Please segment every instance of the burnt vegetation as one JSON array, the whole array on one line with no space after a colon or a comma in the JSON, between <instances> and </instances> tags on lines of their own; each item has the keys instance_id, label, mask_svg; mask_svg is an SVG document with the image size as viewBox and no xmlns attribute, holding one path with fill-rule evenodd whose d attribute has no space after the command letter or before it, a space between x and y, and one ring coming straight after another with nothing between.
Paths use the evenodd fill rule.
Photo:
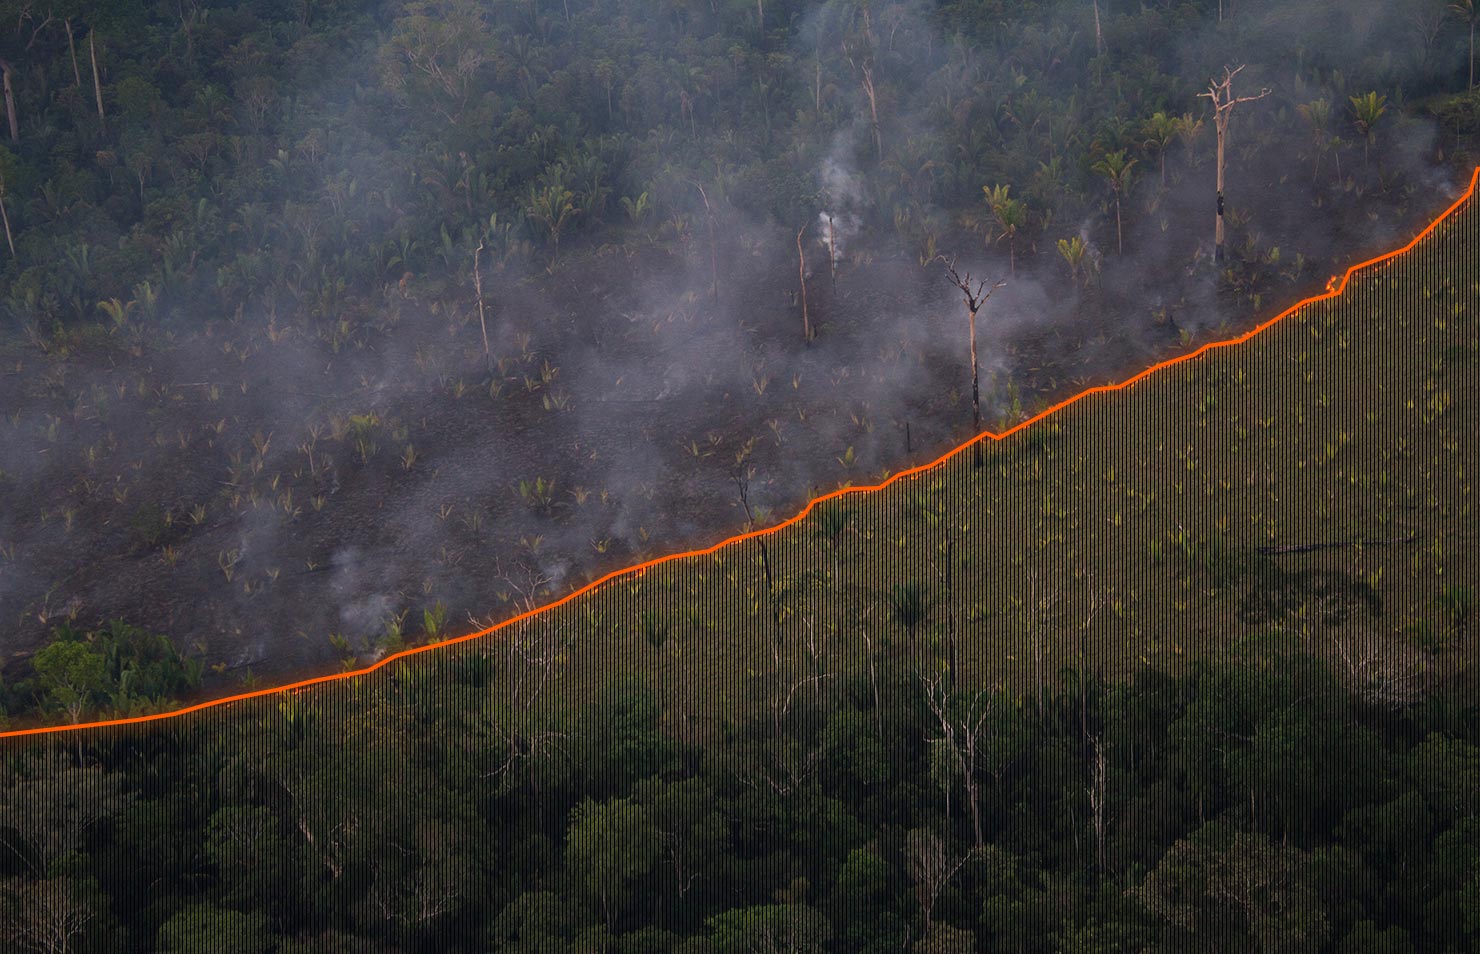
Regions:
<instances>
[{"instance_id":1,"label":"burnt vegetation","mask_svg":"<svg viewBox=\"0 0 1480 954\"><path fill-rule=\"evenodd\" d=\"M1480 158L1473 2L911 0L364 0L0 0L0 639L0 720L6 729L159 713L196 700L364 665L532 610L612 569L778 523L825 490L874 483L984 431L1005 432L1063 398L1248 328L1421 229L1454 200ZM1235 349L1216 349L875 493L829 500L793 527L631 575L497 633L312 690L268 696L149 726L0 742L0 948L52 952L739 952L1444 951L1480 944L1480 734L1474 661L1477 300L1478 211L1468 206L1406 255Z\"/></svg>"},{"instance_id":2,"label":"burnt vegetation","mask_svg":"<svg viewBox=\"0 0 1480 954\"><path fill-rule=\"evenodd\" d=\"M165 635L206 664L207 682L246 681L368 659L418 637L401 623L441 603L450 628L466 628L626 563L789 513L819 489L871 480L982 430L1009 427L1049 401L1245 325L1431 216L1476 153L1465 18L1442 4L1177 4L1126 11L1081 4L784 3L652 9L638 2L531 3L506 10L470 0L367 3L72 3L14 0L0 28L9 134L0 146L0 202L8 241L0 275L1 403L0 607L20 659L46 643L58 619L88 629L116 617ZM966 294L969 336L956 333L952 289ZM737 504L731 473L743 461L752 486ZM1215 237L1205 226L1227 170Z\"/></svg>"}]
</instances>

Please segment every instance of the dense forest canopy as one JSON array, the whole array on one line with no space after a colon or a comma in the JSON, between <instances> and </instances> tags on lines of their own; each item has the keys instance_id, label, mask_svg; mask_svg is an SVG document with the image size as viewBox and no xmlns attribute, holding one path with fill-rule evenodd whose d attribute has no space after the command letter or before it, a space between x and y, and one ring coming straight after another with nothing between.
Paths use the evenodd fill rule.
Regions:
<instances>
[{"instance_id":1,"label":"dense forest canopy","mask_svg":"<svg viewBox=\"0 0 1480 954\"><path fill-rule=\"evenodd\" d=\"M1248 64L1238 84L1273 95L1237 116L1232 149L1234 205L1265 182L1239 167L1278 161L1282 176L1312 178L1340 194L1438 183L1422 166L1447 147L1415 105L1467 88L1467 21L1443 2L1162 3L688 2L418 0L414 2L5 2L0 41L14 108L0 163L11 243L1 275L5 316L12 327L173 318L182 327L249 308L332 321L374 308L382 286L411 279L466 285L473 245L486 243L488 264L522 270L555 262L561 245L649 236L698 241L708 206L732 228L773 220L793 229L826 212L840 240L867 228L915 255L946 248L946 235L968 233L1046 254L1121 191L1115 163L1133 162L1125 187L1179 180L1206 157L1212 135L1210 102L1196 98L1225 64ZM1445 135L1472 131L1474 105L1444 105ZM1198 182L1205 210L1213 206L1208 183Z\"/></svg>"},{"instance_id":2,"label":"dense forest canopy","mask_svg":"<svg viewBox=\"0 0 1480 954\"><path fill-rule=\"evenodd\" d=\"M876 687L860 677L816 702L805 693L785 720L738 719L707 745L681 742L656 729L659 700L643 686L618 684L571 715L546 714L514 731L485 668L445 660L368 685L265 703L134 737L65 739L6 754L0 799L0 935L14 950L90 952L591 952L711 954L1001 950L1025 954L1204 951L1388 954L1471 951L1480 936L1480 729L1473 701L1445 693L1399 712L1346 691L1323 664L1276 640L1176 679L1149 670L1130 684L1109 686L1071 674L1040 707L998 691L942 691L901 660L882 661Z\"/></svg>"}]
</instances>

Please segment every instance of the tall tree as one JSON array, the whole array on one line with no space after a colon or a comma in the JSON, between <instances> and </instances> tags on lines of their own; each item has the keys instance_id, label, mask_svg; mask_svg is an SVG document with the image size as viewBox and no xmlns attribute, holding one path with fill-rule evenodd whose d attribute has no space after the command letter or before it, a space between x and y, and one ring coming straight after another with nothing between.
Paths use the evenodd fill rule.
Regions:
<instances>
[{"instance_id":1,"label":"tall tree","mask_svg":"<svg viewBox=\"0 0 1480 954\"><path fill-rule=\"evenodd\" d=\"M1121 215L1121 194L1128 189L1132 178L1132 171L1138 160L1127 158L1123 150L1110 153L1092 166L1092 170L1104 177L1112 189L1116 211L1117 233L1117 254L1123 254L1123 239Z\"/></svg>"},{"instance_id":2,"label":"tall tree","mask_svg":"<svg viewBox=\"0 0 1480 954\"><path fill-rule=\"evenodd\" d=\"M1056 246L1061 256L1071 269L1071 282L1078 284L1085 261L1087 246L1083 239L1077 236L1058 240Z\"/></svg>"},{"instance_id":3,"label":"tall tree","mask_svg":"<svg viewBox=\"0 0 1480 954\"><path fill-rule=\"evenodd\" d=\"M802 240L807 228L807 223L803 223L796 233L796 244L799 262L800 299L802 307L802 317L804 337L804 343L809 345L815 336L811 321L808 302L807 278L804 248Z\"/></svg>"},{"instance_id":4,"label":"tall tree","mask_svg":"<svg viewBox=\"0 0 1480 954\"><path fill-rule=\"evenodd\" d=\"M1142 123L1143 147L1153 151L1158 159L1162 187L1167 185L1165 154L1178 134L1178 121L1162 111L1158 111Z\"/></svg>"},{"instance_id":5,"label":"tall tree","mask_svg":"<svg viewBox=\"0 0 1480 954\"><path fill-rule=\"evenodd\" d=\"M379 54L379 70L383 86L401 105L412 110L430 110L451 126L458 122L477 88L478 73L492 60L495 47L482 7L473 0L417 0L407 4L402 15L392 23L390 35Z\"/></svg>"},{"instance_id":6,"label":"tall tree","mask_svg":"<svg viewBox=\"0 0 1480 954\"><path fill-rule=\"evenodd\" d=\"M973 438L980 438L979 373L976 340L976 321L978 313L995 290L1006 285L1002 280L988 288L985 280L973 286L970 272L962 276L956 271L954 258L948 261L942 256L936 256L945 265L951 282L961 291L968 313L970 359L972 379ZM973 447L973 466L980 467L983 459L980 441L975 440Z\"/></svg>"},{"instance_id":7,"label":"tall tree","mask_svg":"<svg viewBox=\"0 0 1480 954\"><path fill-rule=\"evenodd\" d=\"M559 180L540 186L532 186L525 202L525 212L528 217L542 224L550 239L551 247L551 267L557 263L560 237L569 223L580 211L574 203L574 193Z\"/></svg>"},{"instance_id":8,"label":"tall tree","mask_svg":"<svg viewBox=\"0 0 1480 954\"><path fill-rule=\"evenodd\" d=\"M1297 105L1297 111L1310 127L1313 141L1315 156L1313 164L1313 179L1318 178L1321 159L1331 147L1330 124L1330 102L1323 97Z\"/></svg>"},{"instance_id":9,"label":"tall tree","mask_svg":"<svg viewBox=\"0 0 1480 954\"><path fill-rule=\"evenodd\" d=\"M8 248L12 259L16 257L16 252L9 218L5 203L5 197L8 185L9 176L15 164L14 157L8 150L0 148L0 222L3 226Z\"/></svg>"},{"instance_id":10,"label":"tall tree","mask_svg":"<svg viewBox=\"0 0 1480 954\"><path fill-rule=\"evenodd\" d=\"M1010 185L982 186L989 207L1001 230L997 241L1005 239L1009 242L1010 264L1010 274L1015 274L1015 244L1016 236L1026 223L1027 211L1025 202L1009 197Z\"/></svg>"},{"instance_id":11,"label":"tall tree","mask_svg":"<svg viewBox=\"0 0 1480 954\"><path fill-rule=\"evenodd\" d=\"M882 146L878 110L878 94L875 82L875 58L877 43L872 27L869 9L866 4L859 7L858 14L862 22L861 26L843 40L843 52L854 71L869 107L871 132L875 147L876 161L882 162Z\"/></svg>"},{"instance_id":12,"label":"tall tree","mask_svg":"<svg viewBox=\"0 0 1480 954\"><path fill-rule=\"evenodd\" d=\"M1375 141L1375 128L1378 121L1386 111L1386 97L1370 91L1360 96L1349 97L1351 103L1353 123L1364 138L1364 174L1368 166L1370 147Z\"/></svg>"},{"instance_id":13,"label":"tall tree","mask_svg":"<svg viewBox=\"0 0 1480 954\"><path fill-rule=\"evenodd\" d=\"M718 304L717 249L714 221L714 213L705 189L700 183L694 181L693 183L700 193L705 209L710 254L711 274L711 295L713 303Z\"/></svg>"},{"instance_id":14,"label":"tall tree","mask_svg":"<svg viewBox=\"0 0 1480 954\"><path fill-rule=\"evenodd\" d=\"M565 864L585 891L598 904L609 930L626 900L632 883L649 872L659 857L659 832L642 808L626 799L600 804L587 799L570 812L570 830L565 841Z\"/></svg>"},{"instance_id":15,"label":"tall tree","mask_svg":"<svg viewBox=\"0 0 1480 954\"><path fill-rule=\"evenodd\" d=\"M945 673L938 672L932 677L921 676L927 705L940 726L945 749L959 772L967 795L972 818L976 852L984 851L985 843L981 817L979 781L976 774L979 760L985 752L988 739L988 719L993 709L993 697L987 692L977 692L966 697L958 697L944 680Z\"/></svg>"},{"instance_id":16,"label":"tall tree","mask_svg":"<svg viewBox=\"0 0 1480 954\"><path fill-rule=\"evenodd\" d=\"M1233 78L1246 67L1242 65L1236 69L1230 69L1226 66L1222 80L1210 79L1208 92L1197 95L1211 99L1215 109L1214 119L1217 143L1216 174L1217 207L1216 212L1214 263L1220 263L1224 258L1225 233L1224 218L1224 206L1225 160L1229 125L1234 108L1243 103L1256 101L1270 95L1271 89L1265 88L1256 96L1234 97L1232 90Z\"/></svg>"},{"instance_id":17,"label":"tall tree","mask_svg":"<svg viewBox=\"0 0 1480 954\"><path fill-rule=\"evenodd\" d=\"M9 59L0 57L0 83L3 83L3 92L10 136L13 142L19 142L19 127L17 111L15 100L13 79L14 67Z\"/></svg>"},{"instance_id":18,"label":"tall tree","mask_svg":"<svg viewBox=\"0 0 1480 954\"><path fill-rule=\"evenodd\" d=\"M1177 841L1165 854L1159 864L1131 894L1170 928L1166 940L1185 943L1191 939L1223 939L1223 950L1256 950L1270 954L1320 949L1330 930L1308 854L1296 848L1272 842L1263 834L1232 831L1221 822L1210 822L1186 839Z\"/></svg>"},{"instance_id":19,"label":"tall tree","mask_svg":"<svg viewBox=\"0 0 1480 954\"><path fill-rule=\"evenodd\" d=\"M1449 4L1449 9L1468 25L1469 35L1469 89L1473 90L1475 86L1475 37L1476 27L1480 22L1480 5L1474 0L1455 0Z\"/></svg>"}]
</instances>

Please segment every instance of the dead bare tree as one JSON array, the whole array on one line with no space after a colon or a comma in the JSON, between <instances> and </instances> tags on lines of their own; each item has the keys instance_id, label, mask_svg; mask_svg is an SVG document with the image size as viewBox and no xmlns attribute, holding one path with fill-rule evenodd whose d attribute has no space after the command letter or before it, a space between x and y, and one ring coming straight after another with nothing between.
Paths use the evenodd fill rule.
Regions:
<instances>
[{"instance_id":1,"label":"dead bare tree","mask_svg":"<svg viewBox=\"0 0 1480 954\"><path fill-rule=\"evenodd\" d=\"M1234 70L1226 66L1223 80L1210 79L1208 92L1197 95L1211 99L1215 109L1214 120L1216 136L1216 184L1217 198L1214 263L1223 261L1225 242L1224 209L1225 158L1228 130L1233 108L1242 103L1256 101L1270 95L1271 89L1263 88L1257 96L1234 97L1231 89L1233 78L1246 67L1242 65Z\"/></svg>"},{"instance_id":2,"label":"dead bare tree","mask_svg":"<svg viewBox=\"0 0 1480 954\"><path fill-rule=\"evenodd\" d=\"M96 105L100 123L100 128L106 129L106 122L95 41L95 30L89 30L88 40L89 44L89 50L94 86Z\"/></svg>"},{"instance_id":3,"label":"dead bare tree","mask_svg":"<svg viewBox=\"0 0 1480 954\"><path fill-rule=\"evenodd\" d=\"M866 5L859 10L863 20L862 38L864 49L856 53L857 47L850 47L848 40L843 40L843 52L857 75L862 90L868 103L870 112L870 127L876 150L876 161L882 162L882 148L878 112L877 92L875 87L873 53L877 42L872 30L870 14Z\"/></svg>"},{"instance_id":4,"label":"dead bare tree","mask_svg":"<svg viewBox=\"0 0 1480 954\"><path fill-rule=\"evenodd\" d=\"M517 580L513 572L505 572L500 561L496 557L494 577L503 581L519 598L514 602L526 613L532 613L536 607L536 601L543 591L553 580L549 575L520 561L516 561L515 566L519 573Z\"/></svg>"},{"instance_id":5,"label":"dead bare tree","mask_svg":"<svg viewBox=\"0 0 1480 954\"><path fill-rule=\"evenodd\" d=\"M563 640L556 628L546 616L536 620L521 622L508 639L507 669L511 674L518 673L511 678L510 705L521 704L526 713L532 712L543 693L556 664L561 662L568 640Z\"/></svg>"},{"instance_id":6,"label":"dead bare tree","mask_svg":"<svg viewBox=\"0 0 1480 954\"><path fill-rule=\"evenodd\" d=\"M1092 784L1086 791L1091 803L1092 820L1096 844L1096 865L1102 872L1106 867L1105 840L1105 827L1106 763L1105 748L1100 737L1093 738Z\"/></svg>"},{"instance_id":7,"label":"dead bare tree","mask_svg":"<svg viewBox=\"0 0 1480 954\"><path fill-rule=\"evenodd\" d=\"M14 95L12 77L14 70L13 64L8 59L0 58L0 82L3 82L3 91L11 141L19 142L19 135L18 118Z\"/></svg>"},{"instance_id":8,"label":"dead bare tree","mask_svg":"<svg viewBox=\"0 0 1480 954\"><path fill-rule=\"evenodd\" d=\"M754 516L748 500L749 485L754 473L754 468L737 466L732 473L746 518L748 530L754 525ZM774 579L767 546L764 537L757 537L761 554L766 583L768 600L771 605L773 622L779 626L779 608L776 601Z\"/></svg>"},{"instance_id":9,"label":"dead bare tree","mask_svg":"<svg viewBox=\"0 0 1480 954\"><path fill-rule=\"evenodd\" d=\"M486 324L485 309L481 277L481 254L484 249L484 243L481 239L474 255L473 276L484 349L485 361L488 370L492 372L492 363Z\"/></svg>"},{"instance_id":10,"label":"dead bare tree","mask_svg":"<svg viewBox=\"0 0 1480 954\"><path fill-rule=\"evenodd\" d=\"M905 856L907 872L916 886L916 895L926 927L930 924L933 908L942 890L964 863L968 856L953 857L940 837L927 829L913 829L905 835Z\"/></svg>"},{"instance_id":11,"label":"dead bare tree","mask_svg":"<svg viewBox=\"0 0 1480 954\"><path fill-rule=\"evenodd\" d=\"M717 249L713 210L707 197L707 193L701 184L696 181L690 180L699 191L705 207L711 266L711 296L714 303L718 304Z\"/></svg>"},{"instance_id":12,"label":"dead bare tree","mask_svg":"<svg viewBox=\"0 0 1480 954\"><path fill-rule=\"evenodd\" d=\"M926 695L927 704L939 723L945 740L961 775L971 811L976 850L984 850L985 844L981 822L980 801L980 787L976 777L977 765L984 746L988 719L992 711L993 699L989 692L983 691L973 694L958 718L951 713L954 693L950 687L942 684L942 674L938 672L932 677L920 676Z\"/></svg>"},{"instance_id":13,"label":"dead bare tree","mask_svg":"<svg viewBox=\"0 0 1480 954\"><path fill-rule=\"evenodd\" d=\"M3 92L11 140L19 142L19 131L18 116L14 93L13 75L16 71L15 65L7 59L0 58L0 85L3 85ZM54 21L54 16L49 13L37 24L36 17L28 7L23 7L17 16L16 30L17 34L22 33L26 24L31 23L29 39L22 50L27 53L31 50L42 31Z\"/></svg>"},{"instance_id":14,"label":"dead bare tree","mask_svg":"<svg viewBox=\"0 0 1480 954\"><path fill-rule=\"evenodd\" d=\"M813 616L809 614L803 621L806 633L806 650L813 668L814 702L820 703L820 684L823 678L827 678L829 674L825 672L822 650L818 643L815 631L815 621Z\"/></svg>"},{"instance_id":15,"label":"dead bare tree","mask_svg":"<svg viewBox=\"0 0 1480 954\"><path fill-rule=\"evenodd\" d=\"M1349 690L1371 705L1399 710L1421 699L1429 679L1430 660L1421 649L1394 639L1385 639L1376 632L1365 628L1354 628L1344 638L1340 635L1332 636L1332 642L1343 665L1334 668Z\"/></svg>"},{"instance_id":16,"label":"dead bare tree","mask_svg":"<svg viewBox=\"0 0 1480 954\"><path fill-rule=\"evenodd\" d=\"M970 359L972 375L973 436L979 439L981 432L979 398L979 374L976 343L976 319L979 311L997 288L1003 287L1006 283L1000 280L987 289L987 281L978 282L974 289L969 271L963 278L955 269L955 258L948 260L942 255L936 258L945 265L951 281L963 294L963 302L968 309ZM973 449L973 466L980 467L983 461L980 441L976 440Z\"/></svg>"},{"instance_id":17,"label":"dead bare tree","mask_svg":"<svg viewBox=\"0 0 1480 954\"><path fill-rule=\"evenodd\" d=\"M498 777L500 791L507 791L516 785L515 770L521 761L526 764L531 792L538 798L541 790L537 765L559 752L559 745L569 734L552 729L536 727L526 719L526 723L522 728L500 720L494 711L485 711L484 716L491 731L502 743L504 754L502 761L491 770L481 774L485 778ZM530 711L526 705L525 716Z\"/></svg>"},{"instance_id":18,"label":"dead bare tree","mask_svg":"<svg viewBox=\"0 0 1480 954\"><path fill-rule=\"evenodd\" d=\"M820 695L818 688L823 679L829 678L831 674L824 673L808 676L804 676L790 682L784 698L778 693L774 696L773 706L774 728L775 733L778 738L782 735L781 722L790 711L796 692L810 682L814 687L815 694Z\"/></svg>"},{"instance_id":19,"label":"dead bare tree","mask_svg":"<svg viewBox=\"0 0 1480 954\"><path fill-rule=\"evenodd\" d=\"M836 277L836 264L837 260L835 240L835 227L832 213L826 213L828 232L827 236L829 255L829 270L830 288L835 287Z\"/></svg>"},{"instance_id":20,"label":"dead bare tree","mask_svg":"<svg viewBox=\"0 0 1480 954\"><path fill-rule=\"evenodd\" d=\"M1086 670L1087 668L1085 643L1094 617L1108 602L1108 595L1104 590L1096 587L1091 579L1089 587L1090 604L1079 628L1079 644L1077 648L1077 659L1081 717L1081 730L1083 738L1088 739Z\"/></svg>"},{"instance_id":21,"label":"dead bare tree","mask_svg":"<svg viewBox=\"0 0 1480 954\"><path fill-rule=\"evenodd\" d=\"M10 254L13 259L16 257L16 253L10 225L8 218L8 213L4 204L4 199L6 188L3 175L0 175L0 222L3 222L5 235Z\"/></svg>"},{"instance_id":22,"label":"dead bare tree","mask_svg":"<svg viewBox=\"0 0 1480 954\"><path fill-rule=\"evenodd\" d=\"M72 24L72 20L69 16L63 21L67 37L71 63L74 73L75 88L80 90L81 84L80 71L75 46L75 36Z\"/></svg>"},{"instance_id":23,"label":"dead bare tree","mask_svg":"<svg viewBox=\"0 0 1480 954\"><path fill-rule=\"evenodd\" d=\"M869 636L867 624L868 617L874 609L874 605L870 604L864 611L860 619L860 630L865 646L865 653L869 666L869 671L873 694L876 729L880 738L883 739L882 719L875 658L872 647L872 642Z\"/></svg>"},{"instance_id":24,"label":"dead bare tree","mask_svg":"<svg viewBox=\"0 0 1480 954\"><path fill-rule=\"evenodd\" d=\"M800 296L802 308L804 340L809 345L814 336L810 320L808 304L805 258L802 239L807 227L805 222L796 234L796 243L799 259Z\"/></svg>"}]
</instances>

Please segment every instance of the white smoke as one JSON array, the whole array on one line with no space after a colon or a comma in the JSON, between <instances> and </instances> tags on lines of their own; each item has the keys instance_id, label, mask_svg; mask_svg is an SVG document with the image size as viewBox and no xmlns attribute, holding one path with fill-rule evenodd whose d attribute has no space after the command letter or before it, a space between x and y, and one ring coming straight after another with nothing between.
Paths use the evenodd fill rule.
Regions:
<instances>
[{"instance_id":1,"label":"white smoke","mask_svg":"<svg viewBox=\"0 0 1480 954\"><path fill-rule=\"evenodd\" d=\"M818 218L822 241L830 247L840 261L844 256L847 245L858 233L863 223L857 212L865 203L863 180L858 173L851 171L846 161L849 138L841 134L834 139L832 148L819 169L819 177L824 208Z\"/></svg>"}]
</instances>

